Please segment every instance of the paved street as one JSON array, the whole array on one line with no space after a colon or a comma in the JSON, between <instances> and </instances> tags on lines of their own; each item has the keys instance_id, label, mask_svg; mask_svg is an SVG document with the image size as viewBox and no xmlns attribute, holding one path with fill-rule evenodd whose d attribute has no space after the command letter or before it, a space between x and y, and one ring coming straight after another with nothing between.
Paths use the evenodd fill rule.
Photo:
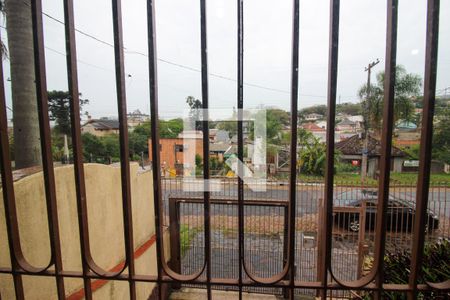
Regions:
<instances>
[{"instance_id":1,"label":"paved street","mask_svg":"<svg viewBox=\"0 0 450 300\"><path fill-rule=\"evenodd\" d=\"M296 215L300 217L306 214L317 213L319 199L323 199L323 185L314 184L316 185L297 185L297 196ZM441 187L437 188L431 188L429 196L429 208L438 215L443 215L450 218L450 187ZM268 200L289 201L288 187L284 182L276 185L272 184L268 185L266 192L256 192L246 189L244 195L244 199L259 200ZM203 198L203 192L195 192L185 191L180 180L165 180L163 183L163 192L164 205L167 210L168 197L193 198ZM221 191L211 192L211 198L237 199L237 183L229 181L221 184ZM414 201L416 196L416 192L414 187L391 187L391 194L397 197ZM220 205L218 209L215 213L223 215L235 215L237 210L229 206ZM271 208L261 208L257 210L249 210L248 213L261 214L270 214L274 212ZM337 186L335 189L335 195L351 189L356 190L360 187L352 187L352 188ZM197 214L198 206L190 206L196 211L185 211L186 214Z\"/></svg>"}]
</instances>

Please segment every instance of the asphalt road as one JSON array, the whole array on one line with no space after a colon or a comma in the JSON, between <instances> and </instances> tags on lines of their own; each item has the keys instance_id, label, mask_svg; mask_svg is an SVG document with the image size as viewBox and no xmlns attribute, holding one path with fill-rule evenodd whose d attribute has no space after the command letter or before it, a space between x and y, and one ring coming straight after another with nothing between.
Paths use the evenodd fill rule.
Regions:
<instances>
[{"instance_id":1,"label":"asphalt road","mask_svg":"<svg viewBox=\"0 0 450 300\"><path fill-rule=\"evenodd\" d=\"M317 213L320 199L323 199L323 185L297 185L297 195L296 215L300 217L306 214ZM169 197L185 198L187 200L190 198L203 198L203 193L196 191L186 191L185 189L194 190L189 186L183 186L179 180L163 180L163 198L166 213L168 210L168 201ZM432 188L429 195L429 208L436 214L440 216L445 216L450 218L450 187L440 187L438 188ZM288 186L271 184L267 186L266 192L257 192L246 189L244 193L244 200L287 201L289 200ZM222 183L218 191L211 192L211 199L228 199L237 200L238 194L237 185L233 182ZM391 187L390 194L403 199L407 199L414 202L416 195L415 187ZM237 216L237 208L233 205L225 205L213 204L211 209L213 214L233 216ZM260 207L248 206L245 212L246 215L272 215L280 211L269 207ZM202 212L202 204L183 204L183 214L197 215ZM350 190L360 190L360 187L350 187L335 186L335 195Z\"/></svg>"}]
</instances>

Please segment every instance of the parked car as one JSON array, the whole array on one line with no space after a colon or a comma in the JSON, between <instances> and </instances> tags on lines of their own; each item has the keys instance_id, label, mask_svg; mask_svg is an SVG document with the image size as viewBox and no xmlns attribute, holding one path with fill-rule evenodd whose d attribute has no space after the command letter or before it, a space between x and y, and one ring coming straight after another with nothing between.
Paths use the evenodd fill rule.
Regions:
<instances>
[{"instance_id":1,"label":"parked car","mask_svg":"<svg viewBox=\"0 0 450 300\"><path fill-rule=\"evenodd\" d=\"M376 190L360 189L356 190L351 190L335 195L334 200L334 207L344 207L344 209L339 209L339 211L333 212L334 223L339 227L353 231L359 231L360 227L360 222L359 213L355 212L345 212L345 207L353 208L357 207L361 207L364 202L366 203L365 230L374 230L377 211L378 199L378 194ZM413 228L413 222L415 215L415 206L414 199L409 198L405 195L400 196L390 194L389 198L386 218L387 222L387 230L397 232L411 232ZM427 212L426 231L430 232L438 228L439 224L439 219L435 213L428 209Z\"/></svg>"}]
</instances>

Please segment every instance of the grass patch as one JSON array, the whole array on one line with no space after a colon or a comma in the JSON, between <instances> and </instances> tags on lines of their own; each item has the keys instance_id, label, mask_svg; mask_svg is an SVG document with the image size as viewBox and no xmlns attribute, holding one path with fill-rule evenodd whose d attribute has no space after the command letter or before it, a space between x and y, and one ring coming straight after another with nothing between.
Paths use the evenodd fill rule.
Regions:
<instances>
[{"instance_id":1,"label":"grass patch","mask_svg":"<svg viewBox=\"0 0 450 300\"><path fill-rule=\"evenodd\" d=\"M417 182L418 174L416 173L391 173L391 179L396 182L398 182L401 184L414 184L414 186ZM450 174L440 173L436 173L438 174L431 174L431 176L430 181L432 185L450 185Z\"/></svg>"},{"instance_id":2,"label":"grass patch","mask_svg":"<svg viewBox=\"0 0 450 300\"><path fill-rule=\"evenodd\" d=\"M418 173L403 173L391 172L390 176L391 182L394 184L415 186L417 183ZM361 185L361 177L359 173L338 173L334 175L334 183L338 185ZM431 174L430 182L431 186L450 186L450 174L440 173L435 174ZM299 182L324 182L324 177L311 176L300 174L298 177ZM370 177L366 178L365 186L378 186L378 180Z\"/></svg>"},{"instance_id":3,"label":"grass patch","mask_svg":"<svg viewBox=\"0 0 450 300\"><path fill-rule=\"evenodd\" d=\"M180 240L181 256L183 256L190 247L193 239L201 230L199 227L194 228L190 228L189 226L185 224L181 224L180 227Z\"/></svg>"}]
</instances>

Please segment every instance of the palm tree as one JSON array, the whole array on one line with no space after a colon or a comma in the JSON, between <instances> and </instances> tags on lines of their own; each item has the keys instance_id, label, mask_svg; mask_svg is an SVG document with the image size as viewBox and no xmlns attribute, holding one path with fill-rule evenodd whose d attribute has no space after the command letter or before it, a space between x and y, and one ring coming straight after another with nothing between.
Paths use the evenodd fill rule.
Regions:
<instances>
[{"instance_id":1,"label":"palm tree","mask_svg":"<svg viewBox=\"0 0 450 300\"><path fill-rule=\"evenodd\" d=\"M41 158L40 139L37 106L35 80L33 38L32 31L31 7L30 0L5 0L5 6L10 64L13 110L15 165L16 169L30 167L40 164Z\"/></svg>"},{"instance_id":2,"label":"palm tree","mask_svg":"<svg viewBox=\"0 0 450 300\"><path fill-rule=\"evenodd\" d=\"M394 124L399 120L413 121L414 115L414 106L413 99L417 97L421 91L422 81L421 77L415 74L407 73L404 67L399 65L396 69L396 79L394 101ZM377 83L370 86L370 97L367 99L367 84L363 85L359 90L358 95L362 101L363 107L366 107L365 112L366 121L370 129L372 129L378 136L381 131L382 117L383 113L384 81L385 76L384 72L377 73Z\"/></svg>"}]
</instances>

